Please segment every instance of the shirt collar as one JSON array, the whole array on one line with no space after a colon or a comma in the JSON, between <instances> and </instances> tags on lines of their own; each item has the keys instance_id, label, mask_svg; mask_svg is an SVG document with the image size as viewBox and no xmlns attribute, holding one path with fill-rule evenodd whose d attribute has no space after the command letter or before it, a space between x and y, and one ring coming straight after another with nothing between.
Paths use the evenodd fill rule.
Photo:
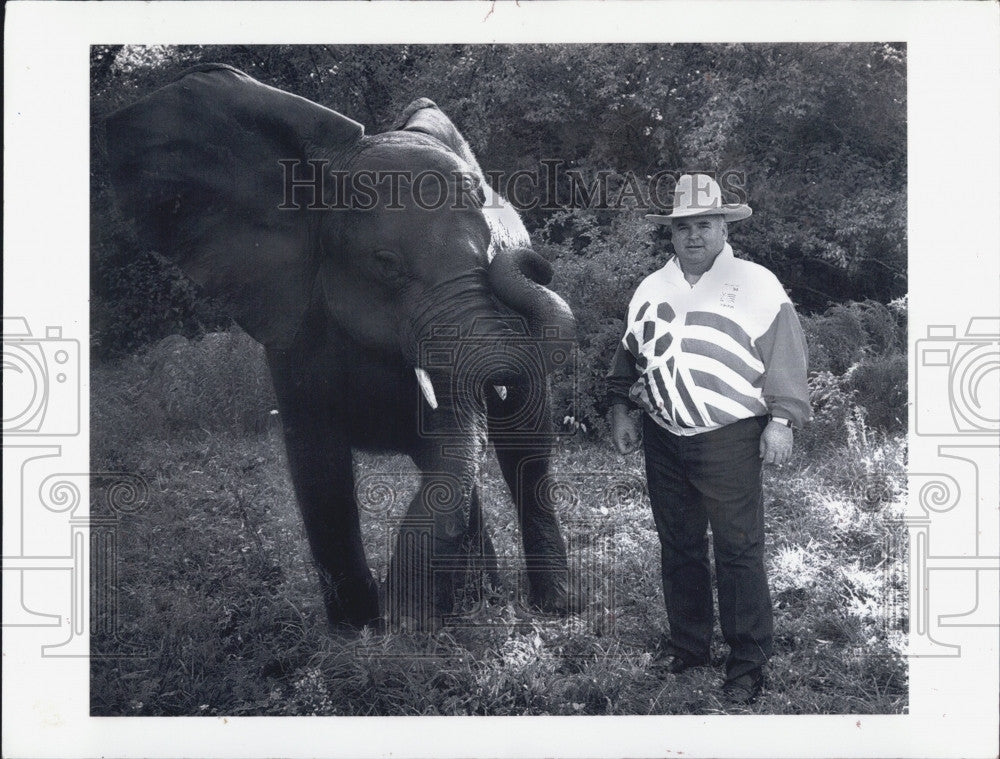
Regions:
<instances>
[{"instance_id":1,"label":"shirt collar","mask_svg":"<svg viewBox=\"0 0 1000 759\"><path fill-rule=\"evenodd\" d=\"M735 258L733 250L727 241L710 268L700 277L699 282L713 273L726 269L731 261ZM674 254L666 266L672 266L672 272L673 276L683 278L683 272L680 267L678 257Z\"/></svg>"}]
</instances>

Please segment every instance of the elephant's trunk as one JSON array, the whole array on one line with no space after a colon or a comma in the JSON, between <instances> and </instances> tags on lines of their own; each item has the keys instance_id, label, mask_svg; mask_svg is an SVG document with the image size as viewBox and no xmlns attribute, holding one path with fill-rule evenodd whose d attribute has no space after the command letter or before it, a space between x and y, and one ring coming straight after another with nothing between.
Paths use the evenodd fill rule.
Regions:
<instances>
[{"instance_id":1,"label":"elephant's trunk","mask_svg":"<svg viewBox=\"0 0 1000 759\"><path fill-rule=\"evenodd\" d=\"M492 385L502 394L506 385L545 383L547 375L570 362L576 323L567 304L542 284L551 281L552 271L547 261L529 249L501 251L493 260L487 272L461 275L439 286L440 295L436 292L423 294L423 308L417 310L405 340L414 346L413 360L419 388L432 408L443 402L452 406L457 396L477 395Z\"/></svg>"},{"instance_id":2,"label":"elephant's trunk","mask_svg":"<svg viewBox=\"0 0 1000 759\"><path fill-rule=\"evenodd\" d=\"M499 252L494 258L488 270L488 281L492 290L501 302L526 318L529 335L543 346L547 343L571 341L575 339L576 329L575 319L568 305L559 295L544 286L552 281L553 272L551 264L528 247ZM545 370L549 372L556 367L547 365Z\"/></svg>"}]
</instances>

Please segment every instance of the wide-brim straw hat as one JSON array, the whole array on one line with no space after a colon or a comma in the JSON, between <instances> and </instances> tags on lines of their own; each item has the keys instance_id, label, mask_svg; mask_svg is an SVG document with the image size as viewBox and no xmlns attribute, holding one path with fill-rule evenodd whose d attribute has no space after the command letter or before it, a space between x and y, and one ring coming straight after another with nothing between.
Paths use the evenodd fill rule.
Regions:
<instances>
[{"instance_id":1,"label":"wide-brim straw hat","mask_svg":"<svg viewBox=\"0 0 1000 759\"><path fill-rule=\"evenodd\" d=\"M747 204L726 204L722 202L721 188L713 178L704 174L684 174L678 179L674 194L673 209L670 214L648 214L644 217L656 223L668 224L673 220L687 217L711 215L719 215L726 221L737 221L748 218L752 214L752 210Z\"/></svg>"}]
</instances>

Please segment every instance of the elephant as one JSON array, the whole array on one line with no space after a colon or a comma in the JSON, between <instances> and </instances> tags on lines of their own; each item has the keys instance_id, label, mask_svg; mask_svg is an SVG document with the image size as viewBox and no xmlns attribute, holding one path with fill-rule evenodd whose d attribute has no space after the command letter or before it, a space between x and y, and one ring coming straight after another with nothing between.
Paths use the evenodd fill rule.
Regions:
<instances>
[{"instance_id":1,"label":"elephant","mask_svg":"<svg viewBox=\"0 0 1000 759\"><path fill-rule=\"evenodd\" d=\"M483 526L479 475L491 443L516 506L524 552L530 605L543 612L566 614L576 602L570 590L565 544L548 486L556 431L552 419L550 377L555 368L571 365L576 323L567 302L547 287L554 273L550 264L531 248L528 232L516 211L489 186L465 138L433 101L421 97L408 105L392 130L367 136L363 125L317 103L265 84L225 64L201 64L104 120L111 182L118 205L145 245L173 263L206 294L213 296L264 350L275 390L291 477L332 631L353 634L365 627L438 630L454 609L463 566L496 567L496 554ZM382 594L366 560L352 463L357 450L405 452L420 470L420 483L400 523ZM414 190L434 184L447 203L429 202Z\"/></svg>"}]
</instances>

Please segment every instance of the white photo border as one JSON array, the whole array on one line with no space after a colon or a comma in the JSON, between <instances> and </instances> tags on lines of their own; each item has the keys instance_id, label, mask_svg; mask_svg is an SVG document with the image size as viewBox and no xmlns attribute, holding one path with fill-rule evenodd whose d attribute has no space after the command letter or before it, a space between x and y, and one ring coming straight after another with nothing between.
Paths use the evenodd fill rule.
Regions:
<instances>
[{"instance_id":1,"label":"white photo border","mask_svg":"<svg viewBox=\"0 0 1000 759\"><path fill-rule=\"evenodd\" d=\"M10 626L22 609L4 607L3 664L3 746L7 757L348 756L352 757L707 756L727 757L996 756L1000 691L997 580L1000 575L997 435L919 429L921 414L957 399L924 389L926 371L919 354L928 340L960 342L974 322L987 348L998 343L988 329L1000 323L1000 27L994 2L677 2L568 0L564 2L420 2L410 3L298 2L10 2L5 31L4 315L24 318L33 335L61 341L79 357L77 417L48 436L4 440L4 525L21 525L25 501L19 465L43 457L60 473L88 473L89 84L91 44L581 42L728 42L901 41L907 43L909 171L910 445L911 641L909 714L894 716L750 716L345 718L90 718L85 631L79 654L41 656L42 647L58 648L68 628L86 620L87 593L61 605L71 610L57 625ZM79 569L86 589L86 497L62 511L63 526L49 564ZM17 553L4 530L4 589L35 565ZM52 581L55 598L66 596L65 583ZM86 474L68 476L86 493ZM962 548L974 532L974 549Z\"/></svg>"}]
</instances>

